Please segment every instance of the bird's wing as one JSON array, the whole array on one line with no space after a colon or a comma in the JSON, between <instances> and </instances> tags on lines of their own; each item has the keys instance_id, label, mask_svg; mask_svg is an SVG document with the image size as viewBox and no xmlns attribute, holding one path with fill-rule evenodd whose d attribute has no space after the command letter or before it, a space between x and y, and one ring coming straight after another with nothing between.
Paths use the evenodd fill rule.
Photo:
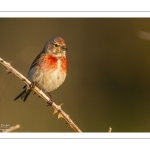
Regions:
<instances>
[{"instance_id":1,"label":"bird's wing","mask_svg":"<svg viewBox=\"0 0 150 150\"><path fill-rule=\"evenodd\" d=\"M39 53L32 63L30 67L29 72L34 66L38 66L41 62L43 60L39 58L43 58L44 54L42 52L40 53Z\"/></svg>"}]
</instances>

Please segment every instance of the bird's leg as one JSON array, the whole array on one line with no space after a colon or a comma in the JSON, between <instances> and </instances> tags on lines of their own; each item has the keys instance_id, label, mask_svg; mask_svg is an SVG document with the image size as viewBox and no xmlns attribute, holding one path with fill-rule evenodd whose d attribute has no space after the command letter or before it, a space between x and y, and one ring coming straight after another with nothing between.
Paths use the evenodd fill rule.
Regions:
<instances>
[{"instance_id":1,"label":"bird's leg","mask_svg":"<svg viewBox=\"0 0 150 150\"><path fill-rule=\"evenodd\" d=\"M48 102L47 103L48 105L46 106L52 106L53 100L52 96L51 96L50 92L48 92L49 98L50 98Z\"/></svg>"}]
</instances>

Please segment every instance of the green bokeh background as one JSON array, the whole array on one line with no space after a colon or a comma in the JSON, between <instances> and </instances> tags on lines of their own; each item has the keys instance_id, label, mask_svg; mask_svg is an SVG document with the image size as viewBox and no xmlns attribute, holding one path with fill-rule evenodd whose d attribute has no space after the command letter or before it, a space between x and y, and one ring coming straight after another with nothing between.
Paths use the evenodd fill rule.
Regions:
<instances>
[{"instance_id":1,"label":"green bokeh background","mask_svg":"<svg viewBox=\"0 0 150 150\"><path fill-rule=\"evenodd\" d=\"M36 56L42 49L46 41L50 38L55 36L59 36L65 39L68 49L67 53L68 63L68 75L63 85L51 93L56 104L63 104L62 108L71 118L83 132L107 132L110 125L114 132L150 132L150 39L150 18L141 19L135 18L29 18L0 18L0 57L9 62L11 62L12 66L26 76L31 63ZM25 103L20 100L16 101L12 100L21 92L24 83L12 74L7 75L4 67L0 64L0 124L10 124L10 126L20 124L21 128L14 132L75 132L65 123L64 119L57 119L57 115L52 115L53 111L52 107L46 107L46 103L36 95L31 94Z\"/></svg>"}]
</instances>

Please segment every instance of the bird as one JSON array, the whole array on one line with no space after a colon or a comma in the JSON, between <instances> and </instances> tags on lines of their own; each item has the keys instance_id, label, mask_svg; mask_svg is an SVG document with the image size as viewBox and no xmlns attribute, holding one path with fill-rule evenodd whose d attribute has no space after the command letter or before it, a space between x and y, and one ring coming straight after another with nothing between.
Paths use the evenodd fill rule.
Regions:
<instances>
[{"instance_id":1,"label":"bird","mask_svg":"<svg viewBox=\"0 0 150 150\"><path fill-rule=\"evenodd\" d=\"M32 63L28 72L27 77L31 84L30 88L31 87L37 86L38 88L49 95L50 99L50 104L54 103L53 102L52 97L50 93L51 92L59 87L64 81L66 77L67 73L67 63L66 52L68 49L64 40L60 37L53 37L46 42L43 49L37 56ZM27 98L32 91L31 88L28 89L27 85L24 85L22 92L13 100L16 100L20 98L25 102Z\"/></svg>"}]
</instances>

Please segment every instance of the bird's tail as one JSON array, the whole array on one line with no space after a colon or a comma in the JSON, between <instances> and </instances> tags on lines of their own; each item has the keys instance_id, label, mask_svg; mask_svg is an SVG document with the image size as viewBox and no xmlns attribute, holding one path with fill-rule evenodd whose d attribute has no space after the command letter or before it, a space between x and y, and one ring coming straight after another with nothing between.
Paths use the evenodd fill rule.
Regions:
<instances>
[{"instance_id":1,"label":"bird's tail","mask_svg":"<svg viewBox=\"0 0 150 150\"><path fill-rule=\"evenodd\" d=\"M24 103L25 102L31 91L30 89L28 90L27 91L27 86L25 86L24 85L23 90L14 100L17 100L19 98L23 99Z\"/></svg>"}]
</instances>

